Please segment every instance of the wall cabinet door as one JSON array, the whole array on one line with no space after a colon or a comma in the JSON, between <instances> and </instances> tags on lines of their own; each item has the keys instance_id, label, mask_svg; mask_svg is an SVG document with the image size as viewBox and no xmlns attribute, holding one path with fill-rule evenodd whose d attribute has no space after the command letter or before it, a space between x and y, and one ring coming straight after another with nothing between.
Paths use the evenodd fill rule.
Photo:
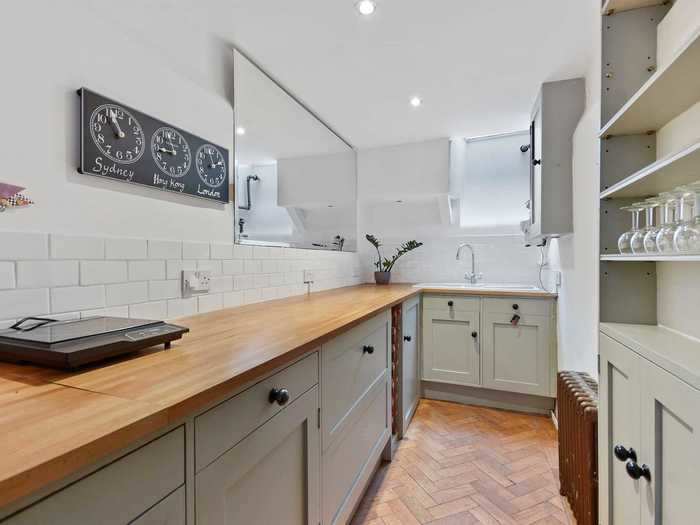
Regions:
<instances>
[{"instance_id":1,"label":"wall cabinet door","mask_svg":"<svg viewBox=\"0 0 700 525\"><path fill-rule=\"evenodd\" d=\"M485 313L482 336L483 386L490 388L535 395L550 395L550 321L548 317L523 315L516 326L511 324L513 313Z\"/></svg>"},{"instance_id":2,"label":"wall cabinet door","mask_svg":"<svg viewBox=\"0 0 700 525\"><path fill-rule=\"evenodd\" d=\"M419 308L419 300L404 302L402 316L402 332L403 336L402 349L401 372L402 376L401 401L402 435L408 427L419 400L419 335L418 330Z\"/></svg>"},{"instance_id":3,"label":"wall cabinet door","mask_svg":"<svg viewBox=\"0 0 700 525\"><path fill-rule=\"evenodd\" d=\"M652 363L642 359L641 374L641 417L642 439L639 465L647 464L650 474L650 480L641 479L641 512L643 525L692 523L697 522L697 507L700 488L698 477L700 464L700 392Z\"/></svg>"},{"instance_id":4,"label":"wall cabinet door","mask_svg":"<svg viewBox=\"0 0 700 525\"><path fill-rule=\"evenodd\" d=\"M480 313L463 311L452 308L446 311L425 309L423 315L423 379L465 385L480 385L480 365L478 332Z\"/></svg>"},{"instance_id":5,"label":"wall cabinet door","mask_svg":"<svg viewBox=\"0 0 700 525\"><path fill-rule=\"evenodd\" d=\"M317 415L319 403L317 385L298 398L287 407L196 475L195 482L196 514L198 525L264 524L275 523L317 525L320 521L320 440Z\"/></svg>"},{"instance_id":6,"label":"wall cabinet door","mask_svg":"<svg viewBox=\"0 0 700 525\"><path fill-rule=\"evenodd\" d=\"M599 504L600 512L599 521L601 525L636 524L640 523L640 499L642 482L631 479L626 471L625 461L618 460L614 453L615 446L619 445L628 450L632 447L639 457L641 447L640 400L640 374L641 358L636 354L619 343L605 335L601 334L600 343L599 428Z\"/></svg>"}]
</instances>

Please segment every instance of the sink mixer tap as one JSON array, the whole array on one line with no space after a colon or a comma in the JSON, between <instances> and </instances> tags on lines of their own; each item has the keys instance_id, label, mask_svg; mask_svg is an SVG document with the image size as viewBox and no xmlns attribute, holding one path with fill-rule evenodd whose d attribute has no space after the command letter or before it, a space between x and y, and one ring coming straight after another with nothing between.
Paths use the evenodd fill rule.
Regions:
<instances>
[{"instance_id":1,"label":"sink mixer tap","mask_svg":"<svg viewBox=\"0 0 700 525\"><path fill-rule=\"evenodd\" d=\"M462 243L458 246L456 256L456 260L461 260L461 252L463 248L469 248L471 255L471 273L465 273L465 280L473 285L477 284L479 280L483 278L482 274L477 273L476 270L475 252L473 246L468 243Z\"/></svg>"}]
</instances>

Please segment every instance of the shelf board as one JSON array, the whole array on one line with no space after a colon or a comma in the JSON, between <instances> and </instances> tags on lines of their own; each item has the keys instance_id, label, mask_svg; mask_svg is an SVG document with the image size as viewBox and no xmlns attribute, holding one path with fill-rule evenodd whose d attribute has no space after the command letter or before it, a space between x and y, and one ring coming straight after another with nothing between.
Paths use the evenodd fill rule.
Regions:
<instances>
[{"instance_id":1,"label":"shelf board","mask_svg":"<svg viewBox=\"0 0 700 525\"><path fill-rule=\"evenodd\" d=\"M697 29L689 41L666 66L655 73L647 81L610 120L600 131L600 137L619 135L627 135L642 134L656 131L696 103L700 101L700 40L700 29Z\"/></svg>"},{"instance_id":2,"label":"shelf board","mask_svg":"<svg viewBox=\"0 0 700 525\"><path fill-rule=\"evenodd\" d=\"M698 340L662 326L612 323L601 323L600 328L601 332L629 348L697 389L700 389L700 344Z\"/></svg>"},{"instance_id":3,"label":"shelf board","mask_svg":"<svg viewBox=\"0 0 700 525\"><path fill-rule=\"evenodd\" d=\"M628 262L632 261L637 262L700 262L700 255L621 255L618 254L614 255L600 255L600 261L624 262Z\"/></svg>"},{"instance_id":4,"label":"shelf board","mask_svg":"<svg viewBox=\"0 0 700 525\"><path fill-rule=\"evenodd\" d=\"M605 15L611 14L614 12L619 12L665 4L665 0L606 0L602 8L602 14Z\"/></svg>"},{"instance_id":5,"label":"shelf board","mask_svg":"<svg viewBox=\"0 0 700 525\"><path fill-rule=\"evenodd\" d=\"M697 142L679 151L658 160L600 193L600 199L611 198L627 198L646 197L656 195L664 191L669 191L678 186L700 180L700 142Z\"/></svg>"}]
</instances>

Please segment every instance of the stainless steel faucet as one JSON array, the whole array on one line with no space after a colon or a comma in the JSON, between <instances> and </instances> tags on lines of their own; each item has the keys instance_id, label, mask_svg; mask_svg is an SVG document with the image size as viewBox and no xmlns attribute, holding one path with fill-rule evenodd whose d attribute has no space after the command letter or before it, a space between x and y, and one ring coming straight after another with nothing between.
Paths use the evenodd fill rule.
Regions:
<instances>
[{"instance_id":1,"label":"stainless steel faucet","mask_svg":"<svg viewBox=\"0 0 700 525\"><path fill-rule=\"evenodd\" d=\"M469 248L471 255L471 273L465 273L465 280L471 284L475 286L482 277L482 275L476 272L476 268L475 251L472 245L468 243L462 243L458 246L456 256L456 260L461 260L461 252L463 248Z\"/></svg>"}]
</instances>

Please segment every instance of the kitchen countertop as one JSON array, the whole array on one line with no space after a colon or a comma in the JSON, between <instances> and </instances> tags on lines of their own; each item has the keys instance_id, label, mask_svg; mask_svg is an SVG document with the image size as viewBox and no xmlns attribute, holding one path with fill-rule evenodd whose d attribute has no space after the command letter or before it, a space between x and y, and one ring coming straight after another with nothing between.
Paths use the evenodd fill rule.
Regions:
<instances>
[{"instance_id":1,"label":"kitchen countertop","mask_svg":"<svg viewBox=\"0 0 700 525\"><path fill-rule=\"evenodd\" d=\"M212 312L178 320L179 324L189 327L190 331L168 351L153 349L145 350L94 368L71 373L31 366L0 363L0 479L0 506L4 506L71 475L199 410L251 382L315 349L324 342L380 312L422 292L476 295L489 295L486 290L436 290L415 288L408 284L383 285L362 285ZM507 293L499 292L501 296L532 297L534 292ZM542 292L537 297L553 296Z\"/></svg>"}]
</instances>

